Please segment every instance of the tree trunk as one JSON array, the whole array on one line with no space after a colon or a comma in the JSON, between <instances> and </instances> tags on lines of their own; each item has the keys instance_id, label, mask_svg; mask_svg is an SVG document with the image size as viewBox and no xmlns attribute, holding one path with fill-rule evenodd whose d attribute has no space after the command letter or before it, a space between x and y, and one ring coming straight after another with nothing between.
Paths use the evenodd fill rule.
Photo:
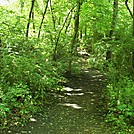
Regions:
<instances>
[{"instance_id":1,"label":"tree trunk","mask_svg":"<svg viewBox=\"0 0 134 134\"><path fill-rule=\"evenodd\" d=\"M80 34L80 39L82 39L83 38L82 33L83 32L81 27Z\"/></svg>"},{"instance_id":2,"label":"tree trunk","mask_svg":"<svg viewBox=\"0 0 134 134\"><path fill-rule=\"evenodd\" d=\"M35 0L32 0L31 9L30 10L28 22L26 32L26 37L28 37L30 24L31 19L34 6Z\"/></svg>"},{"instance_id":3,"label":"tree trunk","mask_svg":"<svg viewBox=\"0 0 134 134\"><path fill-rule=\"evenodd\" d=\"M68 23L65 30L65 33L67 33L69 26L70 26L72 17L72 13L71 13Z\"/></svg>"},{"instance_id":4,"label":"tree trunk","mask_svg":"<svg viewBox=\"0 0 134 134\"><path fill-rule=\"evenodd\" d=\"M133 39L134 37L134 0L133 1ZM132 64L134 70L134 51L132 54Z\"/></svg>"},{"instance_id":5,"label":"tree trunk","mask_svg":"<svg viewBox=\"0 0 134 134\"><path fill-rule=\"evenodd\" d=\"M72 14L72 12L75 7L75 5L69 12L67 15L67 16L64 22L62 27L59 32L57 38L54 50L53 59L55 62L57 59L56 55L57 57L57 50L58 44L60 37L60 35L63 29L64 28L70 14L71 12Z\"/></svg>"},{"instance_id":6,"label":"tree trunk","mask_svg":"<svg viewBox=\"0 0 134 134\"><path fill-rule=\"evenodd\" d=\"M34 12L33 10L32 15L33 27L33 33L35 33L35 29L34 16Z\"/></svg>"},{"instance_id":7,"label":"tree trunk","mask_svg":"<svg viewBox=\"0 0 134 134\"><path fill-rule=\"evenodd\" d=\"M111 28L109 35L110 38L112 38L114 31L114 30L116 26L118 15L118 0L114 0L113 9L113 16Z\"/></svg>"},{"instance_id":8,"label":"tree trunk","mask_svg":"<svg viewBox=\"0 0 134 134\"><path fill-rule=\"evenodd\" d=\"M112 38L116 25L118 16L118 0L114 0L113 7L113 16L111 28L109 35L109 38ZM109 63L111 60L112 56L112 52L109 47L106 53L106 59Z\"/></svg>"},{"instance_id":9,"label":"tree trunk","mask_svg":"<svg viewBox=\"0 0 134 134\"><path fill-rule=\"evenodd\" d=\"M47 0L47 2L43 15L42 20L40 25L38 34L38 38L40 38L40 34L42 26L45 16L48 6L48 4L49 0Z\"/></svg>"},{"instance_id":10,"label":"tree trunk","mask_svg":"<svg viewBox=\"0 0 134 134\"><path fill-rule=\"evenodd\" d=\"M55 32L56 30L56 19L55 19L52 7L52 0L50 0L50 10L52 17L52 19Z\"/></svg>"},{"instance_id":11,"label":"tree trunk","mask_svg":"<svg viewBox=\"0 0 134 134\"><path fill-rule=\"evenodd\" d=\"M75 18L74 31L73 39L72 39L71 43L71 47L69 60L68 73L71 74L72 70L72 59L74 51L74 49L78 35L77 37L78 33L79 27L79 18L80 10L82 3L81 1L80 3L80 0L77 2L77 10Z\"/></svg>"},{"instance_id":12,"label":"tree trunk","mask_svg":"<svg viewBox=\"0 0 134 134\"><path fill-rule=\"evenodd\" d=\"M84 38L86 41L87 37L87 27L85 23L84 34Z\"/></svg>"},{"instance_id":13,"label":"tree trunk","mask_svg":"<svg viewBox=\"0 0 134 134\"><path fill-rule=\"evenodd\" d=\"M133 1L133 38L134 36L134 0Z\"/></svg>"},{"instance_id":14,"label":"tree trunk","mask_svg":"<svg viewBox=\"0 0 134 134\"><path fill-rule=\"evenodd\" d=\"M126 6L129 12L131 17L132 17L133 21L133 30L132 35L134 39L134 0L133 1L133 14L128 5L128 0L126 0L125 3ZM134 69L134 52L132 52L132 66Z\"/></svg>"},{"instance_id":15,"label":"tree trunk","mask_svg":"<svg viewBox=\"0 0 134 134\"><path fill-rule=\"evenodd\" d=\"M125 0L125 4L127 9L128 9L129 12L131 17L133 18L133 14L130 9L128 5L128 0Z\"/></svg>"}]
</instances>

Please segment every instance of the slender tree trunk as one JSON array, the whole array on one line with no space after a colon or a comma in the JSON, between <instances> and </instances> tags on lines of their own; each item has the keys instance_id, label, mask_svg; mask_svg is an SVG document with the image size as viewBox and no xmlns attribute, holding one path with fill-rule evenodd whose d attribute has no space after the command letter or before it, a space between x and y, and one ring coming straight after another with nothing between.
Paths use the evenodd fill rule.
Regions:
<instances>
[{"instance_id":1,"label":"slender tree trunk","mask_svg":"<svg viewBox=\"0 0 134 134\"><path fill-rule=\"evenodd\" d=\"M62 27L59 32L57 38L54 50L53 59L55 62L57 60L56 56L57 54L57 50L58 44L60 37L60 35L63 29L64 28L70 14L73 10L75 7L75 5L69 12L64 22Z\"/></svg>"},{"instance_id":2,"label":"slender tree trunk","mask_svg":"<svg viewBox=\"0 0 134 134\"><path fill-rule=\"evenodd\" d=\"M68 73L71 74L72 70L72 59L74 51L74 47L76 43L77 37L78 37L77 34L78 36L79 24L79 18L80 16L79 15L82 3L81 1L80 3L80 0L77 2L77 10L75 18L74 31L73 39L72 39L71 43L71 47L69 60Z\"/></svg>"},{"instance_id":3,"label":"slender tree trunk","mask_svg":"<svg viewBox=\"0 0 134 134\"><path fill-rule=\"evenodd\" d=\"M48 6L49 0L47 0L46 6L43 14L42 20L40 24L38 35L38 38L40 38L40 34L42 26L45 16Z\"/></svg>"},{"instance_id":4,"label":"slender tree trunk","mask_svg":"<svg viewBox=\"0 0 134 134\"><path fill-rule=\"evenodd\" d=\"M128 9L129 12L131 17L132 17L133 21L133 30L132 35L134 39L134 0L133 1L133 12L131 11L128 5L128 0L125 0L125 4L127 9ZM132 52L132 66L134 69L134 52Z\"/></svg>"},{"instance_id":5,"label":"slender tree trunk","mask_svg":"<svg viewBox=\"0 0 134 134\"><path fill-rule=\"evenodd\" d=\"M128 5L128 0L125 0L125 4L127 9L128 9L129 12L131 17L133 18L133 14L130 9Z\"/></svg>"},{"instance_id":6,"label":"slender tree trunk","mask_svg":"<svg viewBox=\"0 0 134 134\"><path fill-rule=\"evenodd\" d=\"M134 0L133 1L133 39L134 37ZM132 65L134 69L134 51L132 54Z\"/></svg>"},{"instance_id":7,"label":"slender tree trunk","mask_svg":"<svg viewBox=\"0 0 134 134\"><path fill-rule=\"evenodd\" d=\"M113 16L111 28L109 35L109 38L112 38L116 25L118 16L118 0L114 0L113 7ZM112 52L109 47L108 50L106 52L106 59L109 63L111 60L112 56Z\"/></svg>"},{"instance_id":8,"label":"slender tree trunk","mask_svg":"<svg viewBox=\"0 0 134 134\"><path fill-rule=\"evenodd\" d=\"M35 0L32 0L31 9L30 10L28 22L26 32L26 37L28 37L30 24L31 19L34 6Z\"/></svg>"},{"instance_id":9,"label":"slender tree trunk","mask_svg":"<svg viewBox=\"0 0 134 134\"><path fill-rule=\"evenodd\" d=\"M116 26L118 15L118 0L114 0L113 9L113 16L111 28L109 35L110 38L112 38L114 31L114 30Z\"/></svg>"},{"instance_id":10,"label":"slender tree trunk","mask_svg":"<svg viewBox=\"0 0 134 134\"><path fill-rule=\"evenodd\" d=\"M80 39L82 39L83 38L82 33L83 32L81 27L80 34Z\"/></svg>"},{"instance_id":11,"label":"slender tree trunk","mask_svg":"<svg viewBox=\"0 0 134 134\"><path fill-rule=\"evenodd\" d=\"M0 36L0 58L2 58L2 40Z\"/></svg>"},{"instance_id":12,"label":"slender tree trunk","mask_svg":"<svg viewBox=\"0 0 134 134\"><path fill-rule=\"evenodd\" d=\"M65 33L67 33L69 26L70 26L72 17L72 13L71 13L68 23L65 30Z\"/></svg>"},{"instance_id":13,"label":"slender tree trunk","mask_svg":"<svg viewBox=\"0 0 134 134\"><path fill-rule=\"evenodd\" d=\"M134 36L134 0L133 1L133 38Z\"/></svg>"},{"instance_id":14,"label":"slender tree trunk","mask_svg":"<svg viewBox=\"0 0 134 134\"><path fill-rule=\"evenodd\" d=\"M2 46L2 41L0 37L0 49Z\"/></svg>"},{"instance_id":15,"label":"slender tree trunk","mask_svg":"<svg viewBox=\"0 0 134 134\"><path fill-rule=\"evenodd\" d=\"M54 30L56 34L56 16L55 18L52 6L52 0L49 1L51 15L54 29ZM50 38L52 46L53 47L54 46L54 42L56 39L56 35L54 34L55 35L51 34L50 34ZM51 31L49 32L51 33Z\"/></svg>"},{"instance_id":16,"label":"slender tree trunk","mask_svg":"<svg viewBox=\"0 0 134 134\"><path fill-rule=\"evenodd\" d=\"M85 37L84 38L86 41L87 37L87 27L85 23L84 34Z\"/></svg>"},{"instance_id":17,"label":"slender tree trunk","mask_svg":"<svg viewBox=\"0 0 134 134\"><path fill-rule=\"evenodd\" d=\"M133 1L133 12L131 11L128 5L128 0L125 0L125 4L127 9L128 9L129 12L131 17L132 17L133 21L133 31L132 34L134 38L134 0Z\"/></svg>"},{"instance_id":18,"label":"slender tree trunk","mask_svg":"<svg viewBox=\"0 0 134 134\"><path fill-rule=\"evenodd\" d=\"M33 27L33 33L35 33L35 29L34 16L34 12L33 10L32 15Z\"/></svg>"},{"instance_id":19,"label":"slender tree trunk","mask_svg":"<svg viewBox=\"0 0 134 134\"><path fill-rule=\"evenodd\" d=\"M53 11L52 6L52 1L50 0L50 10L52 17L52 19L55 32L56 30L56 22Z\"/></svg>"}]
</instances>

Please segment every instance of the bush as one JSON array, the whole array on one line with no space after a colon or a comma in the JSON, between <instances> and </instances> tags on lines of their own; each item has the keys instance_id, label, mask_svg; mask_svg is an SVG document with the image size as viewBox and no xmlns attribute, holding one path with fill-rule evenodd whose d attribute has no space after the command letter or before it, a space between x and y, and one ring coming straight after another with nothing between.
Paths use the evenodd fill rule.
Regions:
<instances>
[{"instance_id":1,"label":"bush","mask_svg":"<svg viewBox=\"0 0 134 134\"><path fill-rule=\"evenodd\" d=\"M133 98L134 94L134 82L128 77L126 77L122 76L117 83L113 84L109 84L107 87L108 94L107 95L109 99L109 102L108 107L109 112L107 116L107 120L108 122L112 122L117 128L121 128L122 130L126 128L127 128L128 125L132 125L134 124L130 124L134 121L134 115L133 111L134 107L134 102Z\"/></svg>"},{"instance_id":2,"label":"bush","mask_svg":"<svg viewBox=\"0 0 134 134\"><path fill-rule=\"evenodd\" d=\"M95 43L93 49L94 47L94 52L92 57L89 60L90 65L91 65L96 68L100 69L105 73L108 80L108 83L106 92L107 104L107 112L108 110L106 121L112 123L115 127L118 133L127 133L128 127L133 126L134 119L134 115L133 111L134 107L134 98L133 100L134 92L134 82L133 80L134 76L133 74L134 70L132 66L132 52L134 51L133 46L133 39L126 39L125 37L125 40L107 40L105 41L101 40ZM111 62L106 61L106 52L109 48L112 52L112 57L110 61Z\"/></svg>"},{"instance_id":3,"label":"bush","mask_svg":"<svg viewBox=\"0 0 134 134\"><path fill-rule=\"evenodd\" d=\"M34 108L35 111L35 108L33 104L32 96L31 95L30 90L26 85L22 84L15 84L11 87L6 88L8 89L2 89L1 92L0 96L1 98L1 103L0 108L1 106L0 115L2 117L0 121L3 127L4 126L8 125L10 126L15 125L13 124L18 123L18 119L24 120L23 119L24 117L30 113ZM11 122L9 123L11 124L8 124L10 119L11 120L13 121ZM12 116L13 115L15 116Z\"/></svg>"},{"instance_id":4,"label":"bush","mask_svg":"<svg viewBox=\"0 0 134 134\"><path fill-rule=\"evenodd\" d=\"M56 62L55 64L51 59L52 56L51 51L45 51L52 48L47 46L43 46L39 41L32 39L34 40L24 40L22 45L22 41L20 38L19 42L16 40L13 42L3 44L3 47L0 48L0 58L1 56L0 65L0 84L1 82L0 89L0 98L1 106L0 104L1 112L0 110L1 121L0 121L3 126L6 126L10 124L17 124L19 119L20 120L24 121L26 116L31 112L33 113L37 111L36 105L40 105L40 103L46 101L46 97L47 91L54 91L58 89L59 91L59 87L58 83L63 79L60 74L62 71L60 64L57 64L60 66L56 66ZM34 44L33 46L33 42L37 42ZM13 123L10 122L13 121Z\"/></svg>"},{"instance_id":5,"label":"bush","mask_svg":"<svg viewBox=\"0 0 134 134\"><path fill-rule=\"evenodd\" d=\"M21 47L17 46L19 48L14 50L12 45L10 48L5 48L3 51L3 56L0 62L1 62L0 66L1 70L0 73L1 79L1 83L8 83L9 86L12 86L15 82L16 84L23 83L28 86L32 93L36 94L36 92L39 96L38 97L44 96L45 90L49 90L56 89L59 81L62 79L59 74L61 73L57 71L57 67L55 67L52 61L51 61L49 57L50 56L49 52L48 55L43 48L41 48L37 47L30 51L31 46L30 44L29 47L20 48L23 50L20 50L18 49ZM10 49L12 51L8 52L6 52Z\"/></svg>"}]
</instances>

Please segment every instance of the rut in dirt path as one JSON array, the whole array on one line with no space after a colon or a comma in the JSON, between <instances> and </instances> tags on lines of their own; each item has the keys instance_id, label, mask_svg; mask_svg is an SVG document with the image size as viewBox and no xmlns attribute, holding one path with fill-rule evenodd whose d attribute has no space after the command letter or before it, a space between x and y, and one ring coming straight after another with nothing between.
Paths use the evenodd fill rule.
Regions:
<instances>
[{"instance_id":1,"label":"rut in dirt path","mask_svg":"<svg viewBox=\"0 0 134 134\"><path fill-rule=\"evenodd\" d=\"M30 134L109 134L111 133L109 128L105 126L103 114L101 110L103 105L101 105L100 101L102 101L101 98L101 93L104 88L105 88L103 82L104 78L99 72L99 71L91 69L87 69L82 72L79 76L71 76L68 78L69 82L68 81L66 88L65 86L65 91L60 94L58 94L58 99L59 99L58 103L57 103L46 109L44 109L44 112L36 115L34 118L35 120L30 122L23 128L17 132L17 131L12 134L21 134L25 133Z\"/></svg>"}]
</instances>

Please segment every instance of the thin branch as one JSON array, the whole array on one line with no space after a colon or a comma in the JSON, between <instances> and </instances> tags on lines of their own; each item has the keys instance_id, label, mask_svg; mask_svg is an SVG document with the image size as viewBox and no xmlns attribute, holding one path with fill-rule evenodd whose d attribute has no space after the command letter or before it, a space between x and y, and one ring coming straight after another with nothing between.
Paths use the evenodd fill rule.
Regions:
<instances>
[{"instance_id":1,"label":"thin branch","mask_svg":"<svg viewBox=\"0 0 134 134\"><path fill-rule=\"evenodd\" d=\"M133 14L128 5L128 0L125 0L125 4L129 12L131 17L133 18Z\"/></svg>"},{"instance_id":2,"label":"thin branch","mask_svg":"<svg viewBox=\"0 0 134 134\"><path fill-rule=\"evenodd\" d=\"M67 33L67 31L70 25L72 17L72 15L71 13L69 20L69 21L66 27L65 33Z\"/></svg>"},{"instance_id":3,"label":"thin branch","mask_svg":"<svg viewBox=\"0 0 134 134\"><path fill-rule=\"evenodd\" d=\"M133 33L132 34L134 39L134 0L133 1ZM132 53L132 66L134 70L134 50Z\"/></svg>"},{"instance_id":4,"label":"thin branch","mask_svg":"<svg viewBox=\"0 0 134 134\"><path fill-rule=\"evenodd\" d=\"M67 16L64 22L62 27L59 32L57 38L54 50L53 60L56 61L56 53L59 40L61 32L63 29L67 21L70 14L76 6L76 4L69 12L67 15Z\"/></svg>"},{"instance_id":5,"label":"thin branch","mask_svg":"<svg viewBox=\"0 0 134 134\"><path fill-rule=\"evenodd\" d=\"M42 26L45 16L48 6L49 0L47 0L47 2L43 15L42 20L40 25L38 35L38 39L40 36L40 34Z\"/></svg>"},{"instance_id":6,"label":"thin branch","mask_svg":"<svg viewBox=\"0 0 134 134\"><path fill-rule=\"evenodd\" d=\"M50 0L50 10L52 17L52 18L54 29L56 32L56 27L55 22L56 24L53 11L52 6L52 1Z\"/></svg>"},{"instance_id":7,"label":"thin branch","mask_svg":"<svg viewBox=\"0 0 134 134\"><path fill-rule=\"evenodd\" d=\"M33 31L35 34L35 27L34 16L34 12L33 10L32 15L33 27Z\"/></svg>"}]
</instances>

